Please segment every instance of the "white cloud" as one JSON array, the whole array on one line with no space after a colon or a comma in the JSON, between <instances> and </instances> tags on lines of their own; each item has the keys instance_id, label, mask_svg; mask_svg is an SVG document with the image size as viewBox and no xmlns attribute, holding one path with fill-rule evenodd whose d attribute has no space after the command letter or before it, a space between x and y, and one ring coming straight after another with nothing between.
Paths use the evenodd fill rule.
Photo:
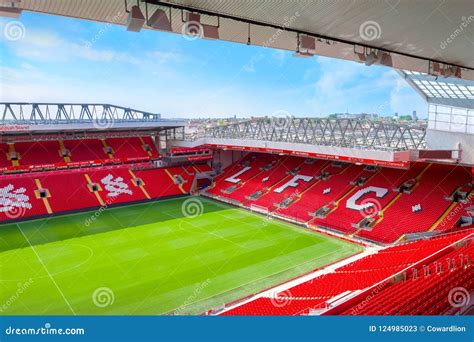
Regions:
<instances>
[{"instance_id":1,"label":"white cloud","mask_svg":"<svg viewBox=\"0 0 474 342\"><path fill-rule=\"evenodd\" d=\"M147 51L118 51L100 48L98 41L93 44L78 40L74 41L66 39L55 32L40 30L29 30L22 41L7 43L9 48L21 61L18 68L1 67L0 71L1 87L0 97L2 101L81 102L109 103L146 110L176 117L199 116L222 117L236 114L240 116L257 115L268 115L278 110L285 110L298 116L321 115L348 110L352 112L362 111L392 113L410 113L414 109L423 114L422 102L414 91L405 84L394 71L381 72L375 67L367 67L361 64L327 58L318 57L311 60L315 66L302 72L301 82L293 84L283 72L278 77L274 75L257 87L253 82L253 75L259 76L259 63L271 62L271 67L275 69L286 62L287 52L275 50L268 54L256 53L249 61L244 61L233 77L221 77L218 72L214 73L195 56L173 51L154 49ZM35 67L37 61L64 62L66 68L74 67L76 60L83 60L94 66L113 62L122 67L130 65L134 72L125 72L122 84L114 69L110 69L110 77L95 77L86 70L80 79L70 79L64 68L39 69ZM202 75L209 72L212 82ZM288 68L285 72L295 72Z\"/></svg>"},{"instance_id":2,"label":"white cloud","mask_svg":"<svg viewBox=\"0 0 474 342\"><path fill-rule=\"evenodd\" d=\"M233 115L252 114L256 112L265 113L265 109L251 99L252 95L250 92L243 92L237 87L229 87L225 88L218 84L201 87L201 84L192 79L187 79L185 75L180 75L178 79L171 84L164 82L151 82L152 78L143 82L143 86L139 88L110 82L90 82L86 79L73 81L55 73L44 72L25 63L18 68L0 67L0 78L1 82L0 95L0 102L42 102L105 103L109 103L154 112L160 112L166 117L223 117Z\"/></svg>"},{"instance_id":3,"label":"white cloud","mask_svg":"<svg viewBox=\"0 0 474 342\"><path fill-rule=\"evenodd\" d=\"M426 115L426 106L421 98L393 69L373 66L369 67L358 63L326 58L317 58L320 69L306 72L305 79L318 75L319 79L313 85L313 94L307 102L315 112L324 115L331 113L348 111L352 113L363 112L375 113L385 115L391 115L395 112L402 113L410 113L416 109L420 116Z\"/></svg>"},{"instance_id":4,"label":"white cloud","mask_svg":"<svg viewBox=\"0 0 474 342\"><path fill-rule=\"evenodd\" d=\"M51 31L28 29L24 38L18 41L11 42L5 41L12 50L16 56L35 62L39 61L44 62L66 62L77 59L80 59L97 62L109 62L114 61L124 63L137 64L141 63L139 59L125 52L120 52L110 49L102 49L96 48L87 41L78 42L67 40L60 36L56 33Z\"/></svg>"}]
</instances>

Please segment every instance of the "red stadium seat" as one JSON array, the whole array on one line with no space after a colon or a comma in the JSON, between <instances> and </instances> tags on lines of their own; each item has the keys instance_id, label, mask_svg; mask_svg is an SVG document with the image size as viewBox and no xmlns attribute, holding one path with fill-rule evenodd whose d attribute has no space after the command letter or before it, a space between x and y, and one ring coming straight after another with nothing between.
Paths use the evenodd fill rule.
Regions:
<instances>
[{"instance_id":1,"label":"red stadium seat","mask_svg":"<svg viewBox=\"0 0 474 342\"><path fill-rule=\"evenodd\" d=\"M422 240L387 248L337 269L332 273L325 274L281 292L275 297L279 300L268 298L259 298L222 313L222 315L286 315L307 314L310 310L325 308L324 304L328 299L342 294L364 289L375 285L411 266L421 262L430 256L436 255L436 260L444 261L448 258L457 258L461 255L470 255L470 260L474 260L474 229L454 234L448 234L428 240ZM438 288L448 276L453 285L461 283L465 277L473 274L474 265L466 272L458 260L457 265L458 274L454 279L449 276L450 272L446 265L444 275L438 278L432 273L431 281L427 279L411 283L409 281L402 284L414 290L406 295L401 285L389 286L396 295L386 297L374 302L375 312L367 309L367 313L374 314L419 314L429 310L429 305L420 309L417 305L413 305L407 310L403 304L399 305L394 309L392 297L397 298L396 302L407 303L417 298L426 284L430 283L433 289ZM470 237L467 247L454 248L450 246L463 239ZM430 297L425 293L419 300L425 300ZM439 298L447 298L447 293L442 292ZM474 289L474 281L470 286ZM452 288L442 285L446 289ZM436 293L429 292L430 296ZM346 314L351 311L347 310Z\"/></svg>"},{"instance_id":2,"label":"red stadium seat","mask_svg":"<svg viewBox=\"0 0 474 342\"><path fill-rule=\"evenodd\" d=\"M194 181L195 174L186 173L182 167L172 168L150 168L150 164L144 164L148 169L133 169L126 165L29 173L11 176L3 176L0 180L0 221L12 220L71 211L88 208L140 201L178 195L189 194Z\"/></svg>"},{"instance_id":3,"label":"red stadium seat","mask_svg":"<svg viewBox=\"0 0 474 342\"><path fill-rule=\"evenodd\" d=\"M305 163L305 158L251 153L241 160L229 166L222 174L215 178L213 188L206 190L209 194L241 203L246 206L257 205L265 208L277 215L313 226L320 226L374 241L385 243L393 243L407 234L423 233L436 229L444 230L453 228L462 214L452 212L458 207L451 196L455 190L473 182L469 168L458 166L417 163L407 170L368 167L361 165L337 163L318 160L311 164ZM308 183L300 180L296 186L290 187L279 193L274 191L290 180L295 174L313 177ZM457 214L452 224L447 224L442 220L447 217L451 220ZM405 189L407 182L412 183L413 187ZM381 194L376 196L375 190Z\"/></svg>"}]
</instances>

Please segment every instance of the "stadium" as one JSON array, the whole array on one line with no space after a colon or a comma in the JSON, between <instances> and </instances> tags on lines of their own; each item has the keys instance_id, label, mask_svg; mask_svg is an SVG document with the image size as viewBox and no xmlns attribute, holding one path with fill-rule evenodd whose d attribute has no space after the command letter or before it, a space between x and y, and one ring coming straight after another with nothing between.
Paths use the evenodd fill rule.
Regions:
<instances>
[{"instance_id":1,"label":"stadium","mask_svg":"<svg viewBox=\"0 0 474 342\"><path fill-rule=\"evenodd\" d=\"M335 2L330 6L317 2L210 2L179 0L101 1L18 0L1 2L0 15L17 23L23 12L35 12L116 25L133 32L149 30L291 51L298 57L323 56L393 69L427 104L426 120L399 121L367 115L351 116L299 117L286 111L191 129L190 121L116 104L92 103L0 102L1 123L0 130L0 286L1 315L310 315L472 315L474 311L474 78L473 45L444 21L418 19L426 16L464 18L460 25L467 38L473 36L474 20L470 1L459 1L451 7L440 2L374 2L362 0L352 10L352 21L344 15L347 4ZM364 37L379 26L386 28L383 39ZM383 16L388 6L397 12L397 16ZM366 32L360 29L361 23L376 23ZM432 47L441 44L445 47L433 54Z\"/></svg>"}]
</instances>

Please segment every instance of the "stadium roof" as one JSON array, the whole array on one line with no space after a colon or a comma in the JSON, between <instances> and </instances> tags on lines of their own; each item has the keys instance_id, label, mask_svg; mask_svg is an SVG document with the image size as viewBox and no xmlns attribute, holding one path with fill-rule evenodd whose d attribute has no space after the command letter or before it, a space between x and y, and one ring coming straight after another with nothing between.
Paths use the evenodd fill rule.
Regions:
<instances>
[{"instance_id":1,"label":"stadium roof","mask_svg":"<svg viewBox=\"0 0 474 342\"><path fill-rule=\"evenodd\" d=\"M134 132L147 131L158 131L164 129L182 128L186 123L182 120L162 119L160 114L153 113L107 104L63 103L5 103L0 103L0 138L6 135L59 133L71 132L100 131L104 132L113 131L130 131Z\"/></svg>"},{"instance_id":2,"label":"stadium roof","mask_svg":"<svg viewBox=\"0 0 474 342\"><path fill-rule=\"evenodd\" d=\"M374 1L368 0L346 1L267 1L251 0L247 1L139 0L140 11L145 17L145 28L153 27L177 33L189 33L211 38L295 51L301 56L320 55L358 61L367 64L383 64L394 68L445 76L454 75L459 78L474 80L474 61L473 57L474 18L472 14L472 0L460 0L448 2L443 0L423 1L399 0ZM118 0L65 1L59 0L15 0L17 6L27 10L80 18L117 24L126 25L130 10L138 2ZM162 11L159 20L150 20L158 9ZM2 6L11 6L11 1L0 0ZM198 13L202 16L188 17L189 12Z\"/></svg>"},{"instance_id":3,"label":"stadium roof","mask_svg":"<svg viewBox=\"0 0 474 342\"><path fill-rule=\"evenodd\" d=\"M408 71L399 71L402 77L429 103L441 104L450 106L474 109L474 84L473 82L450 77L448 78L440 78L423 73Z\"/></svg>"},{"instance_id":4,"label":"stadium roof","mask_svg":"<svg viewBox=\"0 0 474 342\"><path fill-rule=\"evenodd\" d=\"M283 142L297 144L307 144L312 145L346 147L387 151L399 151L424 148L425 142L426 122L407 124L362 119L342 119L320 118L274 117L270 118L257 118L247 121L207 128L202 138L215 139L225 139L250 140L273 142Z\"/></svg>"}]
</instances>

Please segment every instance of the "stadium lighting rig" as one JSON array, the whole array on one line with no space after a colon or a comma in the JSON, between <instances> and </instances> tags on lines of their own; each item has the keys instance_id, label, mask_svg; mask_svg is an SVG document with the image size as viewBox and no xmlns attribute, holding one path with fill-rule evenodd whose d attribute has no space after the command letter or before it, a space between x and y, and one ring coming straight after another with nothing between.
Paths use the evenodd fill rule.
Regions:
<instances>
[{"instance_id":1,"label":"stadium lighting rig","mask_svg":"<svg viewBox=\"0 0 474 342\"><path fill-rule=\"evenodd\" d=\"M140 32L145 24L151 28L162 31L171 32L173 31L171 21L172 20L171 7L168 7L169 11L168 14L161 8L156 9L151 16L149 14L148 1L142 1L145 5L145 14L142 12L139 1L128 11L128 5L126 0L125 1L125 10L128 14L127 25L127 30L133 32ZM189 11L181 10L181 16L183 27L183 33L199 37L210 39L219 39L219 28L220 24L219 20L219 16L213 15L211 16L217 18L217 25L204 24L201 20L201 14L195 11Z\"/></svg>"},{"instance_id":2,"label":"stadium lighting rig","mask_svg":"<svg viewBox=\"0 0 474 342\"><path fill-rule=\"evenodd\" d=\"M128 10L127 0L125 0L125 10L127 14L128 12L127 25L127 31L136 32L140 32L143 27L145 23L145 18L141 10L139 3L139 1L137 1L137 5L132 6L130 10Z\"/></svg>"},{"instance_id":3,"label":"stadium lighting rig","mask_svg":"<svg viewBox=\"0 0 474 342\"><path fill-rule=\"evenodd\" d=\"M297 50L293 55L294 57L303 58L313 57L316 47L316 39L313 37L306 35L302 35L298 34L297 37Z\"/></svg>"},{"instance_id":4,"label":"stadium lighting rig","mask_svg":"<svg viewBox=\"0 0 474 342\"><path fill-rule=\"evenodd\" d=\"M435 76L441 76L446 78L449 77L454 77L459 78L461 75L461 69L458 67L446 64L436 63L437 62L433 62L431 63L430 64L431 74Z\"/></svg>"},{"instance_id":5,"label":"stadium lighting rig","mask_svg":"<svg viewBox=\"0 0 474 342\"><path fill-rule=\"evenodd\" d=\"M253 41L250 32L250 26L273 29L289 33L296 34L296 48L293 56L305 58L320 54L319 50L326 50L319 44L344 44L353 47L355 58L350 59L370 66L375 64L391 67L396 67L393 62L394 56L410 58L419 60L420 57L406 52L391 50L374 46L368 43L356 42L341 38L328 36L291 27L287 25L271 23L224 13L219 13L189 5L157 0L139 0L140 3L144 3L145 7L150 6L159 7L150 18L146 15L146 22L148 26L154 29L171 32L179 33L179 24L172 28L171 19L173 11L181 11L182 22L184 28L182 32L187 34L209 39L220 39L219 20L228 20L248 24L248 33L247 46ZM464 69L470 69L454 64L448 64L442 61L431 59L421 58L433 65L427 73L436 76L463 78ZM217 26L202 23L201 17L217 18L218 22ZM356 48L364 48L363 53L356 52ZM190 24L194 24L193 28L187 29ZM170 13L165 13L168 8ZM435 67L437 65L444 67Z\"/></svg>"},{"instance_id":6,"label":"stadium lighting rig","mask_svg":"<svg viewBox=\"0 0 474 342\"><path fill-rule=\"evenodd\" d=\"M153 29L170 32L172 31L171 20L171 10L170 8L169 19L166 13L162 10L161 9L157 9L152 16L148 19L148 7L146 4L146 9L147 25L153 28Z\"/></svg>"},{"instance_id":7,"label":"stadium lighting rig","mask_svg":"<svg viewBox=\"0 0 474 342\"><path fill-rule=\"evenodd\" d=\"M205 38L210 39L219 39L219 17L217 17L218 22L217 26L215 26L201 23L201 15L197 13L192 12L188 12L186 15L186 20L183 20L184 24L187 29L186 31L190 34L199 36L200 35ZM202 27L202 32L200 31ZM182 14L183 17L183 11Z\"/></svg>"},{"instance_id":8,"label":"stadium lighting rig","mask_svg":"<svg viewBox=\"0 0 474 342\"><path fill-rule=\"evenodd\" d=\"M13 0L9 2L11 2L11 6L0 6L0 17L15 18L19 18L22 12L22 8L16 7L21 1L22 0Z\"/></svg>"},{"instance_id":9,"label":"stadium lighting rig","mask_svg":"<svg viewBox=\"0 0 474 342\"><path fill-rule=\"evenodd\" d=\"M354 46L354 51L360 63L364 63L367 67L375 64L387 66L392 67L392 58L390 54L384 51L377 50L373 49L368 50L365 47L362 53L355 51L356 46Z\"/></svg>"}]
</instances>

